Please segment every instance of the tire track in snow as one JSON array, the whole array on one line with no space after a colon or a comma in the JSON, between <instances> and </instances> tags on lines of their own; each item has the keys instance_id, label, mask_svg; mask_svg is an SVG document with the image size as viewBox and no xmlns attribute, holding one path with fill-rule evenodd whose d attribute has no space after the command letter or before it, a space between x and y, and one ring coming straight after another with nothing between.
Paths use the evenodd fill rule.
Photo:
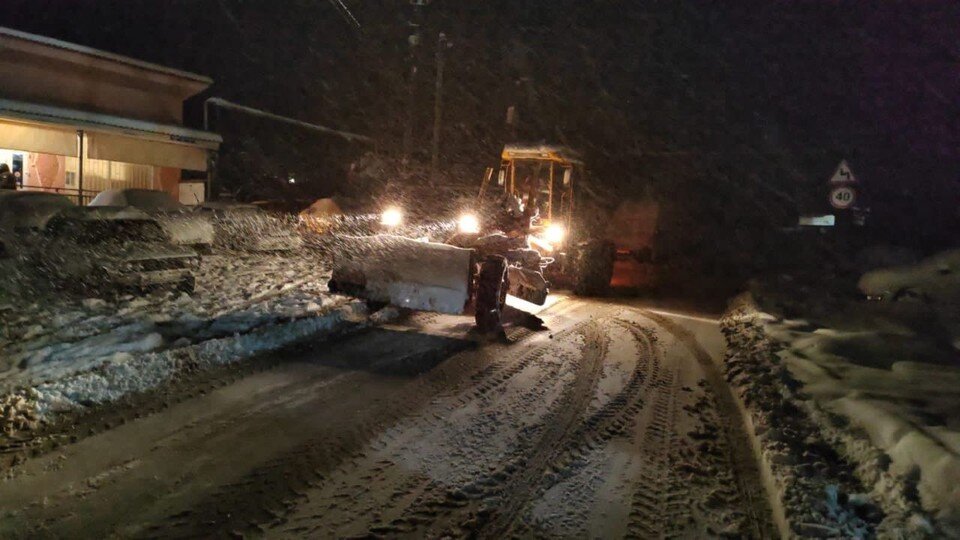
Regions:
<instances>
[{"instance_id":1,"label":"tire track in snow","mask_svg":"<svg viewBox=\"0 0 960 540\"><path fill-rule=\"evenodd\" d=\"M531 454L520 459L516 463L518 470L500 489L500 493L494 488L492 492L497 493L498 503L496 509L488 519L477 519L477 525L481 527L479 536L483 538L501 538L507 535L520 513L536 493L544 473L554 463L568 451L564 443L571 437L576 435L577 423L588 406L598 383L609 343L598 321L586 326L584 334L585 349L581 357L577 377L568 392L545 422L546 428ZM463 529L473 526L471 521Z\"/></svg>"},{"instance_id":2,"label":"tire track in snow","mask_svg":"<svg viewBox=\"0 0 960 540\"><path fill-rule=\"evenodd\" d=\"M519 537L634 537L638 538L726 536L761 538L771 534L756 526L739 491L739 483L722 430L722 421L716 402L695 359L686 351L686 345L668 336L665 342L654 342L657 326L625 318L612 321L633 336L639 355L634 372L622 393L613 398L610 403L630 398L641 372L643 382L633 405L621 413L627 418L627 429L599 430L599 437L576 447L568 463L556 463L555 474L546 474L538 497L510 532ZM591 438L589 433L570 438Z\"/></svg>"},{"instance_id":3,"label":"tire track in snow","mask_svg":"<svg viewBox=\"0 0 960 540\"><path fill-rule=\"evenodd\" d=\"M679 500L683 504L682 494L673 478L671 459L676 440L674 430L676 419L676 373L671 370L653 383L657 395L652 404L649 422L643 427L639 441L645 453L632 501L628 531L631 536L639 538L661 537L669 534L679 520L685 520L690 515L671 502Z\"/></svg>"},{"instance_id":4,"label":"tire track in snow","mask_svg":"<svg viewBox=\"0 0 960 540\"><path fill-rule=\"evenodd\" d=\"M450 400L443 412L418 417L414 423L421 433L429 433L442 428L443 419L453 412L464 409L474 402L488 400L492 395L533 364L544 359L561 342L582 333L588 323L582 322L553 334L552 342L525 348L501 358L471 376L465 386L439 393L433 401ZM445 487L427 478L405 479L400 485L378 485L379 488L387 490L389 494L380 498L378 514L389 514L398 507L403 515L371 527L370 533L392 535L410 532L414 527L431 521L436 512L433 508L456 508L460 506L459 497L445 498ZM328 532L351 524L356 515L341 516L340 521L332 521L327 512L342 504L324 496L306 503L311 507L317 509L316 513L304 512L284 529L284 533L305 532L321 534L324 526ZM343 479L323 479L313 485L310 489L332 494L335 499L343 494L369 494L371 483L362 469L371 465L363 463L365 455L354 456L359 468ZM398 426L388 430L371 444L371 452L383 452L400 443L401 435L392 435L411 429ZM378 462L388 468L398 466L394 455ZM285 525L278 521L273 526Z\"/></svg>"},{"instance_id":5,"label":"tire track in snow","mask_svg":"<svg viewBox=\"0 0 960 540\"><path fill-rule=\"evenodd\" d=\"M689 351L705 374L705 386L712 399L715 422L719 429L727 467L731 472L740 496L743 501L742 508L748 514L751 533L757 537L768 537L774 528L755 456L734 397L729 386L708 352L704 349L691 331L667 317L647 310L641 310L641 315L651 320L677 338Z\"/></svg>"},{"instance_id":6,"label":"tire track in snow","mask_svg":"<svg viewBox=\"0 0 960 540\"><path fill-rule=\"evenodd\" d=\"M538 399L548 382L563 376L564 369L575 368L574 380L565 383L562 394L533 428L519 428L516 439L505 455L497 457L485 474L451 484L422 478L416 497L403 496L403 487L395 489L391 497L400 497L407 506L394 518L370 527L368 534L392 537L435 537L452 534L494 535L494 527L508 527L534 491L541 476L556 452L564 447L561 441L570 436L591 399L599 377L607 340L595 322L587 321L554 335L551 343L535 348L510 365L479 374L480 383L455 398L448 410L464 409L474 403L496 404L507 398L491 395L500 387L518 394L511 399ZM443 413L435 413L417 421L424 425L422 433L436 437L451 436L443 430ZM557 352L573 344L572 338L584 336L584 343L577 347L578 354L568 354L562 365L556 363ZM483 425L489 421L480 408L468 422ZM510 423L514 427L526 411L517 408L508 413L513 419ZM515 379L525 371L533 370L536 380ZM500 418L497 429L507 429L505 418ZM311 533L320 534L320 528L311 528ZM448 462L455 457L447 455L443 459ZM396 455L392 460L400 461L402 456Z\"/></svg>"},{"instance_id":7,"label":"tire track in snow","mask_svg":"<svg viewBox=\"0 0 960 540\"><path fill-rule=\"evenodd\" d=\"M416 378L408 383L384 388L388 393L380 399L373 395L368 403L355 394L355 387L361 387L371 378L367 371L394 370L408 371L417 363L429 365L464 348L467 344L461 346L430 348L399 358L387 356L373 362L362 371L349 371L336 376L334 381L325 380L296 386L288 393L273 395L268 403L257 403L233 418L223 429L236 430L236 421L243 422L245 417L261 416L270 409L281 409L318 403L325 409L337 411L319 436L305 442L288 452L271 459L234 482L221 486L197 507L169 517L138 532L138 536L153 537L183 536L188 537L210 536L228 531L246 531L261 523L282 522L306 491L323 478L326 472L345 460L362 458L362 448L392 422L421 408L437 393L454 383L456 368L440 366L426 376ZM347 404L359 399L354 408L362 404L364 408L351 411ZM238 508L247 510L249 515L238 515ZM331 412L323 409L322 415L327 416Z\"/></svg>"},{"instance_id":8,"label":"tire track in snow","mask_svg":"<svg viewBox=\"0 0 960 540\"><path fill-rule=\"evenodd\" d=\"M636 347L636 361L629 379L622 389L595 412L587 417L574 434L566 440L566 445L563 450L551 464L538 489L538 496L579 472L587 464L585 458L592 452L602 447L610 441L629 432L632 422L644 407L643 392L653 383L662 363L659 352L655 346L657 341L656 334L621 319L612 319L611 323L621 327L629 332ZM514 532L522 534L530 532L529 524L517 522Z\"/></svg>"}]
</instances>

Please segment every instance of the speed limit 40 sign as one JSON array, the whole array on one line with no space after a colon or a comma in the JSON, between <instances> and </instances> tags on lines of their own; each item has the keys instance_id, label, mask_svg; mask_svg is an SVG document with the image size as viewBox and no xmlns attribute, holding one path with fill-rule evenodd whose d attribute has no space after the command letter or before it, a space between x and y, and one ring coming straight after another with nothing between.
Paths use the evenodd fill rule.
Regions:
<instances>
[{"instance_id":1,"label":"speed limit 40 sign","mask_svg":"<svg viewBox=\"0 0 960 540\"><path fill-rule=\"evenodd\" d=\"M829 196L830 204L837 209L846 209L851 207L854 203L856 199L856 190L851 186L838 186L831 189Z\"/></svg>"}]
</instances>

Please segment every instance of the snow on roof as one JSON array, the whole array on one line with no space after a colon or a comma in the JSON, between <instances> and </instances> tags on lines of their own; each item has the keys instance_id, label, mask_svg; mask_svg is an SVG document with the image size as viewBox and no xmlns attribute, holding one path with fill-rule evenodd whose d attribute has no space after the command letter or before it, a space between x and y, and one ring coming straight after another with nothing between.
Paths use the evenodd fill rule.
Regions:
<instances>
[{"instance_id":1,"label":"snow on roof","mask_svg":"<svg viewBox=\"0 0 960 540\"><path fill-rule=\"evenodd\" d=\"M105 51L48 37L0 26L0 36L4 36L31 42L76 53L94 57L180 78L195 81L209 85L213 83L213 80L205 76L136 59Z\"/></svg>"},{"instance_id":2,"label":"snow on roof","mask_svg":"<svg viewBox=\"0 0 960 540\"><path fill-rule=\"evenodd\" d=\"M175 210L184 206L166 192L139 188L126 188L124 189L110 189L102 191L90 202L89 206L123 207L130 206L146 209Z\"/></svg>"},{"instance_id":3,"label":"snow on roof","mask_svg":"<svg viewBox=\"0 0 960 540\"><path fill-rule=\"evenodd\" d=\"M10 231L21 227L32 228L42 228L50 217L61 210L74 206L70 200L62 195L33 191L0 191L0 230Z\"/></svg>"}]
</instances>

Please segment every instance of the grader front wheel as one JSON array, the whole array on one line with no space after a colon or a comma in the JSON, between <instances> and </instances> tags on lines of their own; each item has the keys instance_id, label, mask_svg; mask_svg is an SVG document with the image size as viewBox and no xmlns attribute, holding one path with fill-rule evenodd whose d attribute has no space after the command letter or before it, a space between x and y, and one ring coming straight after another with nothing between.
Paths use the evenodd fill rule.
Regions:
<instances>
[{"instance_id":1,"label":"grader front wheel","mask_svg":"<svg viewBox=\"0 0 960 540\"><path fill-rule=\"evenodd\" d=\"M507 282L507 262L504 257L497 255L490 255L481 262L477 281L475 303L475 321L480 332L487 333L495 332L501 330L501 316L508 286Z\"/></svg>"},{"instance_id":2,"label":"grader front wheel","mask_svg":"<svg viewBox=\"0 0 960 540\"><path fill-rule=\"evenodd\" d=\"M608 291L613 272L613 268L616 255L616 247L611 241L595 240L580 245L575 252L574 263L574 294L585 296L596 296L604 294Z\"/></svg>"}]
</instances>

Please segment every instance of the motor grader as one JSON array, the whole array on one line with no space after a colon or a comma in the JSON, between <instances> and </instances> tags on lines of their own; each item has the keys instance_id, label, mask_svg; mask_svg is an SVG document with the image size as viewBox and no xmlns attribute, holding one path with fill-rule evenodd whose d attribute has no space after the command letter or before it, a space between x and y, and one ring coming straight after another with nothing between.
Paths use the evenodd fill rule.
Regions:
<instances>
[{"instance_id":1,"label":"motor grader","mask_svg":"<svg viewBox=\"0 0 960 540\"><path fill-rule=\"evenodd\" d=\"M458 314L473 310L478 329L483 332L498 331L501 326L501 316L508 294L537 305L544 305L551 285L571 286L577 294L597 294L605 290L610 281L615 253L613 243L592 238L576 229L574 182L583 165L576 152L561 146L512 144L504 147L499 170L487 168L476 201L457 218L457 232L440 243L411 239L388 233L403 222L403 211L395 206L384 209L381 222L388 234L345 238L329 284L331 290L408 308Z\"/></svg>"}]
</instances>

